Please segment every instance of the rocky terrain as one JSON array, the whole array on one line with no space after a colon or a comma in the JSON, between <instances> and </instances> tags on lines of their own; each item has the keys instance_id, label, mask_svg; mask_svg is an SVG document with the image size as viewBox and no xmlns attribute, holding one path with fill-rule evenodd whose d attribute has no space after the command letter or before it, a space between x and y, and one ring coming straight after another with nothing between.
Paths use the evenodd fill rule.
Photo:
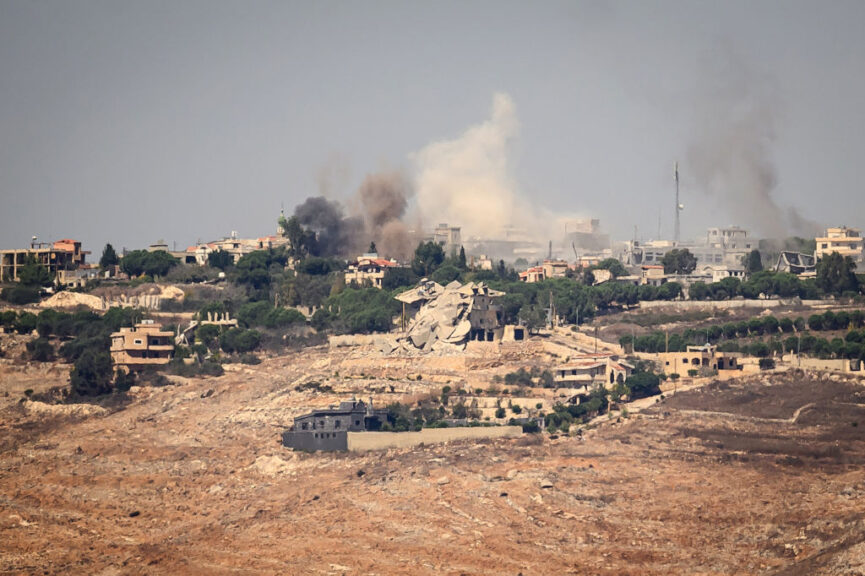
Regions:
<instances>
[{"instance_id":1,"label":"rocky terrain","mask_svg":"<svg viewBox=\"0 0 865 576\"><path fill-rule=\"evenodd\" d=\"M530 358L544 358L540 350L445 357L384 357L369 350L318 348L248 366L232 365L222 378L177 379L171 387L138 387L101 405L56 405L20 400L28 387L37 393L65 381L67 367L2 360L0 381L0 574L631 574L636 575L703 574L865 574L865 387L858 381L798 372L749 377L676 394L627 417L605 420L580 436L558 437L531 435L518 439L441 445L363 454L300 454L281 447L278 437L294 416L353 394L375 396L377 402L411 398L446 382L477 384Z\"/></svg>"}]
</instances>

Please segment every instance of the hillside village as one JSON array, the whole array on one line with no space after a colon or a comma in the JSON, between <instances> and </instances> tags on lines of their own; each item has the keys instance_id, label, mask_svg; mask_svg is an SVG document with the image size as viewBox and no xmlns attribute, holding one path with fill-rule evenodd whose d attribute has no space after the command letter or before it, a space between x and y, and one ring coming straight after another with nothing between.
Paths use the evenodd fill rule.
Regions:
<instances>
[{"instance_id":1,"label":"hillside village","mask_svg":"<svg viewBox=\"0 0 865 576\"><path fill-rule=\"evenodd\" d=\"M408 549L420 573L461 571L482 574L545 572L557 565L598 566L598 574L669 574L701 569L713 573L771 573L797 566L809 573L846 574L861 568L861 527L854 518L865 446L856 430L863 414L861 358L865 327L861 293L823 291L819 261L813 278L764 270L706 285L706 298L687 298L683 287L662 300L652 285L610 281L624 262L527 283L512 267L472 268L470 258L426 242L410 262L382 268L381 282L346 280L358 267L335 258L291 255L287 246L251 251L222 266L170 262L157 251L127 254L103 265L84 286L63 288L21 283L35 273L33 264L14 285L39 291L38 302L3 306L1 339L2 491L15 496L0 526L6 564L21 573L49 565L66 572L112 570L141 564L172 572L207 570L214 563L246 572L351 573L399 571ZM405 530L419 516L426 518L420 539L405 540ZM777 516L777 499L796 502L788 516ZM374 565L350 552L376 549ZM756 487L742 494L742 481Z\"/></svg>"},{"instance_id":2,"label":"hillside village","mask_svg":"<svg viewBox=\"0 0 865 576\"><path fill-rule=\"evenodd\" d=\"M0 6L0 539L0 575L618 576L865 576L865 272L860 157L865 153L864 2L404 2L98 2L5 0Z\"/></svg>"}]
</instances>

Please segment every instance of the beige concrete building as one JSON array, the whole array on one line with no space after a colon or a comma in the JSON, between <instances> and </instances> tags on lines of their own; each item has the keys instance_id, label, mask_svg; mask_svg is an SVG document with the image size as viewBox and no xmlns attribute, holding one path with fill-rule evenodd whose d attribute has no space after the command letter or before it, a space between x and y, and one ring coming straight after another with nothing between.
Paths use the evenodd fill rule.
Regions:
<instances>
[{"instance_id":1,"label":"beige concrete building","mask_svg":"<svg viewBox=\"0 0 865 576\"><path fill-rule=\"evenodd\" d=\"M378 254L364 254L358 258L356 262L349 264L345 274L345 282L347 286L353 282L360 286L368 285L380 289L382 288L382 282L388 270L400 267L399 263L393 260L378 258Z\"/></svg>"},{"instance_id":2,"label":"beige concrete building","mask_svg":"<svg viewBox=\"0 0 865 576\"><path fill-rule=\"evenodd\" d=\"M675 352L659 353L656 360L664 374L678 374L682 376L687 376L689 370L697 370L701 372L729 370L739 370L737 356L731 353L718 352L716 346L708 345L701 346L688 346L685 352Z\"/></svg>"},{"instance_id":3,"label":"beige concrete building","mask_svg":"<svg viewBox=\"0 0 865 576\"><path fill-rule=\"evenodd\" d=\"M174 346L172 342L173 333L169 331L163 331L161 325L155 323L151 320L146 320L134 326L121 328L120 331L111 334L111 355L114 365L127 370L134 370L156 365L163 365L170 362L173 352Z\"/></svg>"},{"instance_id":4,"label":"beige concrete building","mask_svg":"<svg viewBox=\"0 0 865 576\"><path fill-rule=\"evenodd\" d=\"M461 231L460 227L449 226L447 223L440 223L433 232L432 241L442 246L446 256L450 255L454 255L459 252L460 247L462 246Z\"/></svg>"},{"instance_id":5,"label":"beige concrete building","mask_svg":"<svg viewBox=\"0 0 865 576\"><path fill-rule=\"evenodd\" d=\"M202 266L207 264L209 253L222 250L232 255L235 265L241 257L258 250L267 250L289 245L288 239L280 235L273 235L257 238L240 238L236 231L232 231L231 235L220 240L189 246L184 253L175 255L182 258L184 262L197 264Z\"/></svg>"},{"instance_id":6,"label":"beige concrete building","mask_svg":"<svg viewBox=\"0 0 865 576\"><path fill-rule=\"evenodd\" d=\"M85 266L86 255L90 253L81 249L81 242L70 239L64 239L51 243L38 243L35 237L29 248L23 249L0 250L0 281L18 281L21 269L33 259L40 265L46 268L62 284L77 276L68 273Z\"/></svg>"},{"instance_id":7,"label":"beige concrete building","mask_svg":"<svg viewBox=\"0 0 865 576\"><path fill-rule=\"evenodd\" d=\"M854 260L858 262L862 262L863 252L863 240L860 230L844 226L837 228L827 228L825 236L816 238L816 258L819 259L826 255L836 252L843 256L849 256Z\"/></svg>"},{"instance_id":8,"label":"beige concrete building","mask_svg":"<svg viewBox=\"0 0 865 576\"><path fill-rule=\"evenodd\" d=\"M567 363L556 368L554 374L554 380L559 387L580 388L587 390L591 387L603 384L607 385L626 380L633 370L633 366L622 361L617 356L608 354L588 354L573 358Z\"/></svg>"},{"instance_id":9,"label":"beige concrete building","mask_svg":"<svg viewBox=\"0 0 865 576\"><path fill-rule=\"evenodd\" d=\"M521 282L532 283L540 282L546 279L546 272L543 266L534 266L536 267L531 267L524 271L519 273L519 278Z\"/></svg>"}]
</instances>

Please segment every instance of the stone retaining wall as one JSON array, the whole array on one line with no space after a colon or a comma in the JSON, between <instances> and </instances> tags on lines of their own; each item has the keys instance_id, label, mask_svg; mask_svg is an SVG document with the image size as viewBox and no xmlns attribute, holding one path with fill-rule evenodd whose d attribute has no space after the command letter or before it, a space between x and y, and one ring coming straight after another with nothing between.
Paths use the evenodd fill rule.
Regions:
<instances>
[{"instance_id":1,"label":"stone retaining wall","mask_svg":"<svg viewBox=\"0 0 865 576\"><path fill-rule=\"evenodd\" d=\"M348 432L348 451L363 451L393 448L405 448L424 444L439 443L457 440L470 439L503 438L514 438L522 435L522 428L518 426L497 426L489 427L430 428L415 432Z\"/></svg>"}]
</instances>

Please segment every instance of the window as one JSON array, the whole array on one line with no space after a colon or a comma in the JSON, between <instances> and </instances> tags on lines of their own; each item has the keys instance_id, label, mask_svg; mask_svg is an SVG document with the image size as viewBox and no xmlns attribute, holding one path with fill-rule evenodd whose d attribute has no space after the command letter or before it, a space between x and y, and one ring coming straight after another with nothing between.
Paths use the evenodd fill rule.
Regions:
<instances>
[{"instance_id":1,"label":"window","mask_svg":"<svg viewBox=\"0 0 865 576\"><path fill-rule=\"evenodd\" d=\"M359 426L360 424L360 420L355 420L355 426Z\"/></svg>"},{"instance_id":2,"label":"window","mask_svg":"<svg viewBox=\"0 0 865 576\"><path fill-rule=\"evenodd\" d=\"M140 345L142 344L142 340L140 339L134 339L134 344L136 345Z\"/></svg>"},{"instance_id":3,"label":"window","mask_svg":"<svg viewBox=\"0 0 865 576\"><path fill-rule=\"evenodd\" d=\"M303 430L307 430L308 428L308 423L304 422L303 424L302 422L301 429Z\"/></svg>"},{"instance_id":4,"label":"window","mask_svg":"<svg viewBox=\"0 0 865 576\"><path fill-rule=\"evenodd\" d=\"M341 427L341 421L337 419L338 420L335 420L334 428L338 429L339 428Z\"/></svg>"}]
</instances>

